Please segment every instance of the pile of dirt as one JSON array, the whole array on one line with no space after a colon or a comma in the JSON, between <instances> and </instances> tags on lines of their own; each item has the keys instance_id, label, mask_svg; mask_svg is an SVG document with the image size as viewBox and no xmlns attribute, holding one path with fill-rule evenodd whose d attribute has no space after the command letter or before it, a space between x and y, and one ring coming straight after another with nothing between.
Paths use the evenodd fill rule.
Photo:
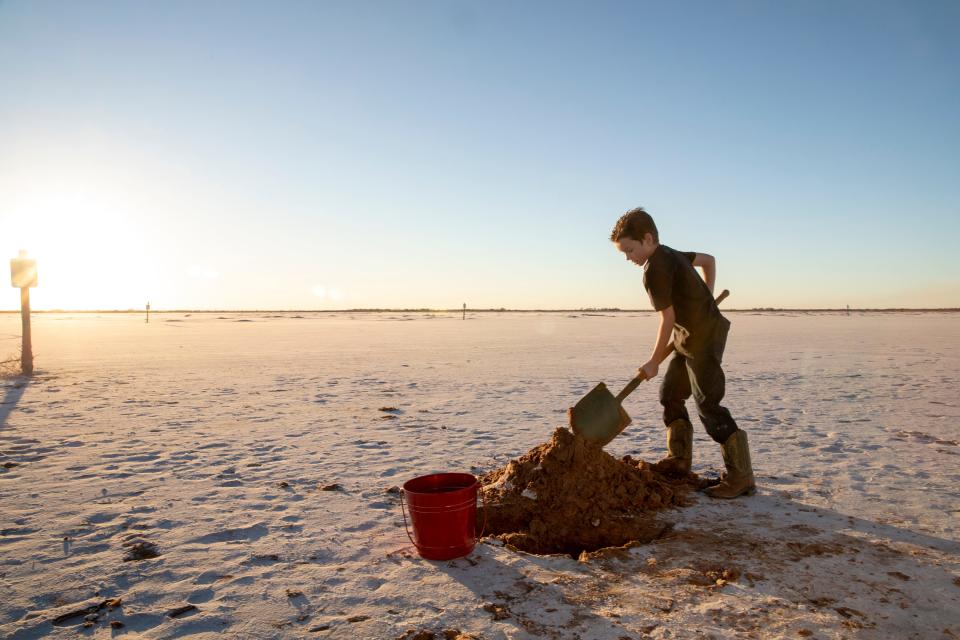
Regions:
<instances>
[{"instance_id":1,"label":"pile of dirt","mask_svg":"<svg viewBox=\"0 0 960 640\"><path fill-rule=\"evenodd\" d=\"M666 508L684 506L689 491L702 483L695 474L679 473L660 464L654 465L627 456L618 460L594 443L587 441L564 427L556 429L550 441L536 447L518 459L510 461L506 466L482 475L480 481L487 506L487 532L514 547L535 554L562 553L577 557L583 552L611 546L620 546L632 541L648 542L662 533L666 525L656 522L654 512Z\"/></svg>"}]
</instances>

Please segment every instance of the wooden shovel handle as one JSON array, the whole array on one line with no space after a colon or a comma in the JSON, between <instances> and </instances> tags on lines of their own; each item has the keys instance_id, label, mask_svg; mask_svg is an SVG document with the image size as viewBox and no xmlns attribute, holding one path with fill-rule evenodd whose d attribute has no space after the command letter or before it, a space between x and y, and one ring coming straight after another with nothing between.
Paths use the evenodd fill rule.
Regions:
<instances>
[{"instance_id":1,"label":"wooden shovel handle","mask_svg":"<svg viewBox=\"0 0 960 640\"><path fill-rule=\"evenodd\" d=\"M631 380L616 397L617 402L621 402L637 388L641 383L647 379L645 374L641 372L641 373Z\"/></svg>"},{"instance_id":2,"label":"wooden shovel handle","mask_svg":"<svg viewBox=\"0 0 960 640\"><path fill-rule=\"evenodd\" d=\"M640 373L628 383L616 397L617 401L621 402L635 390L646 378L645 374ZM730 295L730 291L728 289L724 289L716 298L715 302L718 304L724 300ZM671 343L664 360L674 351L675 345Z\"/></svg>"}]
</instances>

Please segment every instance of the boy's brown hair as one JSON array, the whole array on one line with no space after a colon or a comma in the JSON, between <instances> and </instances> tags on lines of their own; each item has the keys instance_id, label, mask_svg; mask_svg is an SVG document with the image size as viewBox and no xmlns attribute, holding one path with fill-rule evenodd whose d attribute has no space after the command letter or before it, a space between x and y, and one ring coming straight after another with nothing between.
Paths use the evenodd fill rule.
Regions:
<instances>
[{"instance_id":1,"label":"boy's brown hair","mask_svg":"<svg viewBox=\"0 0 960 640\"><path fill-rule=\"evenodd\" d=\"M658 230L651 216L642 207L638 207L629 211L622 215L615 225L611 234L610 240L614 242L618 241L623 238L629 238L637 241L642 242L646 232L651 234L654 242L659 243Z\"/></svg>"}]
</instances>

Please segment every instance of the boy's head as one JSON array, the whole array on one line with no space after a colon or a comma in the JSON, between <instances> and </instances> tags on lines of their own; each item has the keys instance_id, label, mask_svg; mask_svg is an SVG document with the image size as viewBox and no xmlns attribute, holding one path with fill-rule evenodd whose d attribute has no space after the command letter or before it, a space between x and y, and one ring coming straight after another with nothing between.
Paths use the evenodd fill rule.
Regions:
<instances>
[{"instance_id":1,"label":"boy's head","mask_svg":"<svg viewBox=\"0 0 960 640\"><path fill-rule=\"evenodd\" d=\"M644 265L659 245L658 231L652 218L641 206L627 212L617 221L610 238L618 250L625 254L626 259L640 266Z\"/></svg>"}]
</instances>

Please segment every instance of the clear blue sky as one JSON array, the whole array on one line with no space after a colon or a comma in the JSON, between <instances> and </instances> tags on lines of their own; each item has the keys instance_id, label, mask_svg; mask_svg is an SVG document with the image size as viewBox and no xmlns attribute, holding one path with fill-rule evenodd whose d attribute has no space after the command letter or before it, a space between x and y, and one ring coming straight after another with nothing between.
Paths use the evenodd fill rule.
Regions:
<instances>
[{"instance_id":1,"label":"clear blue sky","mask_svg":"<svg viewBox=\"0 0 960 640\"><path fill-rule=\"evenodd\" d=\"M733 290L730 306L960 306L960 282L954 256L960 228L960 2L474 2L0 2L0 259L27 247L40 261L41 286L33 292L36 308L155 308L485 307L544 308L608 306L648 308L640 270L623 259L608 242L610 229L621 212L641 204L655 216L665 244L718 257L718 286ZM8 287L0 308L18 307L16 291Z\"/></svg>"}]
</instances>

